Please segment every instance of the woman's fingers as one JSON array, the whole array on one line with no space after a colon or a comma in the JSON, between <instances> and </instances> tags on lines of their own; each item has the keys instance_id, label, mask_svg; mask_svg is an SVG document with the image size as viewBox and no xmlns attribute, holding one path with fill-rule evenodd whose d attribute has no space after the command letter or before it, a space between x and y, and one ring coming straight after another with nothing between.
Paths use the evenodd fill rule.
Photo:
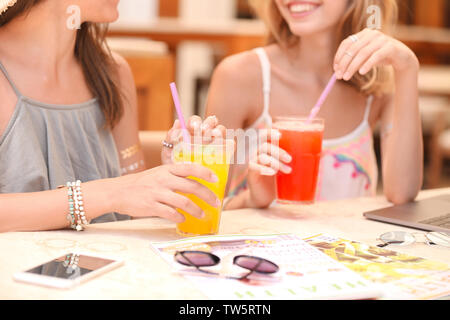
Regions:
<instances>
[{"instance_id":1,"label":"woman's fingers","mask_svg":"<svg viewBox=\"0 0 450 320\"><path fill-rule=\"evenodd\" d=\"M366 29L358 33L348 37L344 40L341 43L336 53L334 61L334 65L339 65L342 59L347 56L345 52L350 52L352 48L353 49L352 53L356 53L356 49L361 48L366 42L367 44L367 38L368 30Z\"/></svg>"},{"instance_id":2,"label":"woman's fingers","mask_svg":"<svg viewBox=\"0 0 450 320\"><path fill-rule=\"evenodd\" d=\"M259 153L262 154L266 154L276 159L281 162L288 163L292 162L292 158L286 151L271 143L263 143L260 148Z\"/></svg>"},{"instance_id":3,"label":"woman's fingers","mask_svg":"<svg viewBox=\"0 0 450 320\"><path fill-rule=\"evenodd\" d=\"M277 159L272 156L270 156L266 154L260 154L258 157L258 163L263 165L267 167L269 167L277 172L280 171L286 174L290 174L292 171L291 167L288 166L284 164Z\"/></svg>"},{"instance_id":4,"label":"woman's fingers","mask_svg":"<svg viewBox=\"0 0 450 320\"><path fill-rule=\"evenodd\" d=\"M207 168L198 164L190 163L178 163L171 166L169 170L173 175L184 178L191 176L204 180L208 182L215 183L219 181L217 176L214 173L214 172Z\"/></svg>"},{"instance_id":5,"label":"woman's fingers","mask_svg":"<svg viewBox=\"0 0 450 320\"><path fill-rule=\"evenodd\" d=\"M187 125L189 133L193 136L195 135L199 135L201 126L202 125L202 121L201 117L194 115L189 118Z\"/></svg>"},{"instance_id":6,"label":"woman's fingers","mask_svg":"<svg viewBox=\"0 0 450 320\"><path fill-rule=\"evenodd\" d=\"M256 158L249 162L249 167L251 170L258 171L261 175L272 176L276 174L277 172L281 171L282 173L289 174L292 172L292 168L279 161L280 160L265 153L259 153Z\"/></svg>"},{"instance_id":7,"label":"woman's fingers","mask_svg":"<svg viewBox=\"0 0 450 320\"><path fill-rule=\"evenodd\" d=\"M281 137L281 133L275 129L262 129L259 133L259 140L260 146L256 154L252 157L252 161L250 161L250 169L260 172L261 175L273 176L279 171L287 174L291 173L292 169L284 163L289 163L292 161L292 157L284 150L278 147L278 142Z\"/></svg>"},{"instance_id":8,"label":"woman's fingers","mask_svg":"<svg viewBox=\"0 0 450 320\"><path fill-rule=\"evenodd\" d=\"M184 193L192 194L201 199L210 205L217 208L221 205L221 201L217 197L210 189L198 182L194 180L186 178L181 178L177 177L168 184L169 188L173 191Z\"/></svg>"},{"instance_id":9,"label":"woman's fingers","mask_svg":"<svg viewBox=\"0 0 450 320\"><path fill-rule=\"evenodd\" d=\"M373 53L381 49L384 43L380 41L375 41L364 48L360 50L360 51L356 57L352 60L350 64L344 72L343 79L346 81L350 80L353 76L354 74L358 72L365 62L371 57Z\"/></svg>"},{"instance_id":10,"label":"woman's fingers","mask_svg":"<svg viewBox=\"0 0 450 320\"><path fill-rule=\"evenodd\" d=\"M226 130L225 126L221 125L218 125L211 131L213 138L225 138L226 136Z\"/></svg>"},{"instance_id":11,"label":"woman's fingers","mask_svg":"<svg viewBox=\"0 0 450 320\"><path fill-rule=\"evenodd\" d=\"M189 214L197 218L201 218L204 217L204 213L202 209L186 196L179 194L175 192L162 192L156 196L158 201L163 204L171 207L180 209ZM171 215L176 218L180 218L173 215ZM173 214L173 211L169 211L172 213Z\"/></svg>"},{"instance_id":12,"label":"woman's fingers","mask_svg":"<svg viewBox=\"0 0 450 320\"><path fill-rule=\"evenodd\" d=\"M202 142L209 142L213 139L217 137L225 137L225 126L219 126L218 120L216 116L210 116L203 121L199 116L193 115L189 120L187 125L190 135L196 137L202 137Z\"/></svg>"},{"instance_id":13,"label":"woman's fingers","mask_svg":"<svg viewBox=\"0 0 450 320\"><path fill-rule=\"evenodd\" d=\"M362 66L360 67L359 72L363 75L370 71L373 68L378 65L383 64L384 61L389 58L389 53L390 55L391 51L389 47L383 47L372 54Z\"/></svg>"},{"instance_id":14,"label":"woman's fingers","mask_svg":"<svg viewBox=\"0 0 450 320\"><path fill-rule=\"evenodd\" d=\"M372 45L382 34L379 32L372 30L366 29L361 32L355 35L354 35L353 39L358 39L355 41L350 37L342 42L335 57L334 66L335 71L337 79L343 79L346 81L350 80L356 71L352 73L349 69L350 66L361 62L366 57L370 55L368 47L373 48L374 46ZM378 44L375 46L378 47Z\"/></svg>"},{"instance_id":15,"label":"woman's fingers","mask_svg":"<svg viewBox=\"0 0 450 320\"><path fill-rule=\"evenodd\" d=\"M208 116L203 122L201 126L202 132L202 134L206 134L204 133L209 132L217 127L218 123L218 120L216 116Z\"/></svg>"},{"instance_id":16,"label":"woman's fingers","mask_svg":"<svg viewBox=\"0 0 450 320\"><path fill-rule=\"evenodd\" d=\"M266 142L277 142L280 140L281 136L281 132L275 129L262 129L258 131L259 144L261 145L265 143Z\"/></svg>"},{"instance_id":17,"label":"woman's fingers","mask_svg":"<svg viewBox=\"0 0 450 320\"><path fill-rule=\"evenodd\" d=\"M151 208L151 215L159 217L178 223L184 222L185 219L183 215L180 213L174 208L170 206L160 202L155 201L152 205Z\"/></svg>"},{"instance_id":18,"label":"woman's fingers","mask_svg":"<svg viewBox=\"0 0 450 320\"><path fill-rule=\"evenodd\" d=\"M255 171L264 176L273 176L277 174L277 173L278 172L271 168L257 163L258 162L250 161L249 164L249 169Z\"/></svg>"},{"instance_id":19,"label":"woman's fingers","mask_svg":"<svg viewBox=\"0 0 450 320\"><path fill-rule=\"evenodd\" d=\"M176 143L179 139L181 135L181 125L179 120L177 118L174 123L172 127L168 132L166 136L166 141L170 143Z\"/></svg>"}]
</instances>

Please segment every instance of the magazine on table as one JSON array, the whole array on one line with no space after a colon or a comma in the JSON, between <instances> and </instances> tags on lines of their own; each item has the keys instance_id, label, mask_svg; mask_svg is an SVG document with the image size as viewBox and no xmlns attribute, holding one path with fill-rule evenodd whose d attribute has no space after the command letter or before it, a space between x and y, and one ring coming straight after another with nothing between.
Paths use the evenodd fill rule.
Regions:
<instances>
[{"instance_id":1,"label":"magazine on table","mask_svg":"<svg viewBox=\"0 0 450 320\"><path fill-rule=\"evenodd\" d=\"M450 266L445 263L404 254L398 252L345 239L339 238L326 234L320 234L308 238L304 240L341 264L358 273L365 279L374 283L381 285L383 289L383 299L419 299L421 300L442 298L450 295Z\"/></svg>"},{"instance_id":2,"label":"magazine on table","mask_svg":"<svg viewBox=\"0 0 450 320\"><path fill-rule=\"evenodd\" d=\"M296 299L370 299L382 297L380 287L335 260L298 236L293 234L278 234L276 235L252 236L233 235L227 236L220 235L189 238L166 242L152 243L152 247L171 267L173 271L185 277L210 299L243 299L270 300L281 299L285 300ZM275 274L261 274L254 272L247 278L240 280L227 278L227 276L237 277L249 271L233 264L233 258L242 255L263 258L276 264L280 268ZM214 275L200 271L193 267L178 263L174 258L175 253L184 251L196 251L209 252L220 258L220 262L215 266L207 267L208 272L220 274Z\"/></svg>"}]
</instances>

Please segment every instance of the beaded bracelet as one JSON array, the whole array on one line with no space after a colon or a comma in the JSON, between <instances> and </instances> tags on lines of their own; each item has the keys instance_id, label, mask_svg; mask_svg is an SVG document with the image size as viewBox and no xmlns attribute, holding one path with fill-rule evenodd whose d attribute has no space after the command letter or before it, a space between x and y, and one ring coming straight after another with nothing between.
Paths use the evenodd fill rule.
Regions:
<instances>
[{"instance_id":1,"label":"beaded bracelet","mask_svg":"<svg viewBox=\"0 0 450 320\"><path fill-rule=\"evenodd\" d=\"M74 206L73 189L70 183L68 181L67 186L67 187L69 206L69 212L67 215L67 219L70 223L70 227L73 229L76 229L76 225L75 210Z\"/></svg>"},{"instance_id":2,"label":"beaded bracelet","mask_svg":"<svg viewBox=\"0 0 450 320\"><path fill-rule=\"evenodd\" d=\"M85 216L83 199L82 194L81 186L81 182L82 181L78 180L76 182L72 182L71 185L73 189L73 194L75 209L75 213L77 217L77 223L76 227L75 227L77 231L81 231L84 230L84 226L88 224L88 223Z\"/></svg>"},{"instance_id":3,"label":"beaded bracelet","mask_svg":"<svg viewBox=\"0 0 450 320\"><path fill-rule=\"evenodd\" d=\"M69 212L67 215L67 219L70 223L70 227L75 230L80 231L84 230L84 226L89 225L85 215L83 199L81 187L81 181L77 180L76 182L67 182L66 187L67 187L69 206ZM65 187L63 186L59 186L58 188Z\"/></svg>"}]
</instances>

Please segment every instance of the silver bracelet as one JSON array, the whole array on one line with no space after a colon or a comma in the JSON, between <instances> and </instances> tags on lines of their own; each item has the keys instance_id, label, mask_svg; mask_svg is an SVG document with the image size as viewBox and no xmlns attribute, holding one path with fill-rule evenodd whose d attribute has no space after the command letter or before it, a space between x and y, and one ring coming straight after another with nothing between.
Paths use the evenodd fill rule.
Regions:
<instances>
[{"instance_id":1,"label":"silver bracelet","mask_svg":"<svg viewBox=\"0 0 450 320\"><path fill-rule=\"evenodd\" d=\"M69 207L69 212L66 217L67 219L70 223L70 227L73 229L77 228L76 227L75 209L74 205L73 190L72 185L71 187L70 183L67 183L67 188Z\"/></svg>"},{"instance_id":2,"label":"silver bracelet","mask_svg":"<svg viewBox=\"0 0 450 320\"><path fill-rule=\"evenodd\" d=\"M81 186L81 181L77 180L76 182L69 182L67 183L69 198L69 213L68 218L71 223L71 228L79 231L83 231L85 226L88 225L88 222L85 215L83 198Z\"/></svg>"}]
</instances>

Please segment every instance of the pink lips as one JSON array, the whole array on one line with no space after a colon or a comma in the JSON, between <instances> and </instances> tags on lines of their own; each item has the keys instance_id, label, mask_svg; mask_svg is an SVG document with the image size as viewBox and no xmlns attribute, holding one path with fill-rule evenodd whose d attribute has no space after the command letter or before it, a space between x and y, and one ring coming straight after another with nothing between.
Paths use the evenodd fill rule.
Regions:
<instances>
[{"instance_id":1,"label":"pink lips","mask_svg":"<svg viewBox=\"0 0 450 320\"><path fill-rule=\"evenodd\" d=\"M288 0L284 2L287 7L288 7L289 12L293 18L303 18L308 16L315 12L322 4L320 3L308 1L290 1Z\"/></svg>"}]
</instances>

